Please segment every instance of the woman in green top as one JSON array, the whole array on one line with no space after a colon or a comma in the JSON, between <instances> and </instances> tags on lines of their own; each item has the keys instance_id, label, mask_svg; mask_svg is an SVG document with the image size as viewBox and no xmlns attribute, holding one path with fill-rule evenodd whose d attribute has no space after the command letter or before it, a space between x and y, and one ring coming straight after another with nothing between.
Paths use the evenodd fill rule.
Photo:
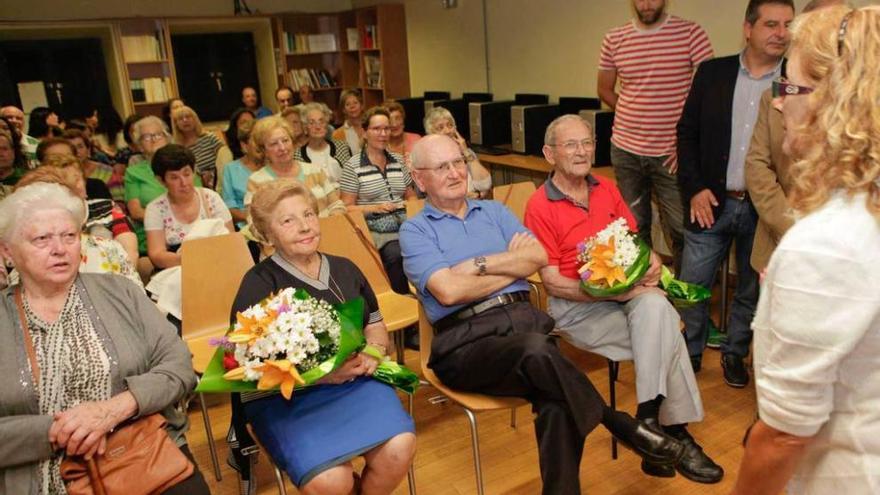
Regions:
<instances>
[{"instance_id":1,"label":"woman in green top","mask_svg":"<svg viewBox=\"0 0 880 495\"><path fill-rule=\"evenodd\" d=\"M170 134L160 118L152 116L148 116L136 122L132 128L133 138L139 145L146 160L127 166L124 179L125 199L138 239L140 256L146 257L147 250L146 243L146 236L143 225L143 221L146 207L152 200L165 193L166 189L158 180L153 172L150 162L154 154L157 150L170 143ZM200 187L202 183L196 174L194 183Z\"/></svg>"}]
</instances>

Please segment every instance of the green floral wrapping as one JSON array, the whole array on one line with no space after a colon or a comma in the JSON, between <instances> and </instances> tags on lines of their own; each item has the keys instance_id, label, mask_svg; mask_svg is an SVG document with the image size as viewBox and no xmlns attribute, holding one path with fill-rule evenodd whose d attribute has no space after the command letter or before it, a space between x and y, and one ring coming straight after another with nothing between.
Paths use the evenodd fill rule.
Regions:
<instances>
[{"instance_id":1,"label":"green floral wrapping","mask_svg":"<svg viewBox=\"0 0 880 495\"><path fill-rule=\"evenodd\" d=\"M592 297L608 297L620 295L628 291L643 277L650 267L651 263L650 249L644 241L637 239L639 250L639 254L634 263L624 272L626 276L627 280L608 288L602 288L590 285L585 281L581 281L581 289Z\"/></svg>"},{"instance_id":2,"label":"green floral wrapping","mask_svg":"<svg viewBox=\"0 0 880 495\"><path fill-rule=\"evenodd\" d=\"M661 270L661 274L659 286L666 292L668 297L676 308L687 308L711 298L711 291L702 286L681 281L674 278L674 274L664 265Z\"/></svg>"},{"instance_id":3,"label":"green floral wrapping","mask_svg":"<svg viewBox=\"0 0 880 495\"><path fill-rule=\"evenodd\" d=\"M295 385L297 390L311 385L338 368L354 353L365 347L365 340L361 326L364 304L362 297L334 306L338 314L341 327L339 345L336 353L310 370L299 370L305 385ZM226 371L222 363L227 350L219 345L194 391L202 393L257 392L257 381L239 381L227 380L223 377ZM378 366L373 378L411 394L415 392L419 385L419 377L407 368L387 359ZM311 297L304 291L297 290L296 297L301 298Z\"/></svg>"}]
</instances>

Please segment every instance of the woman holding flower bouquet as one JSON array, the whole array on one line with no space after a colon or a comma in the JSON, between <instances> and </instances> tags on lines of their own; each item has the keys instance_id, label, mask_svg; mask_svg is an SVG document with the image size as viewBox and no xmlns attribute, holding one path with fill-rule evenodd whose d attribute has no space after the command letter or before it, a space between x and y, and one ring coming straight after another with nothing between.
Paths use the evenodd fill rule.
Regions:
<instances>
[{"instance_id":1,"label":"woman holding flower bouquet","mask_svg":"<svg viewBox=\"0 0 880 495\"><path fill-rule=\"evenodd\" d=\"M379 358L367 352L353 354L339 369L318 380L318 385L298 390L289 401L276 392L243 393L233 404L233 425L238 439L246 444L245 421L251 424L257 436L276 464L288 474L303 494L390 494L405 476L416 449L413 420L404 410L393 388L370 378L379 363ZM316 200L300 183L286 178L261 185L253 196L250 208L254 229L275 247L275 254L256 265L245 276L233 306L233 316L285 288L303 289L313 297L334 304L361 297L364 301L363 324L367 347L386 355L388 338L375 295L360 270L350 260L318 253L320 233ZM360 476L354 473L350 460L358 456L365 457L366 465Z\"/></svg>"}]
</instances>

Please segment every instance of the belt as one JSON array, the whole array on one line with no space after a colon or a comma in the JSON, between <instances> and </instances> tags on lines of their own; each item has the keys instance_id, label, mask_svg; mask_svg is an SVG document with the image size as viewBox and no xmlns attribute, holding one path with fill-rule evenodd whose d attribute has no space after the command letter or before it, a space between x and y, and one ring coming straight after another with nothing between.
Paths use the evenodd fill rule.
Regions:
<instances>
[{"instance_id":1,"label":"belt","mask_svg":"<svg viewBox=\"0 0 880 495\"><path fill-rule=\"evenodd\" d=\"M519 291L517 292L506 293L479 301L444 317L436 321L433 325L436 331L441 332L452 326L491 309L507 305L518 302L525 302L529 300L529 291Z\"/></svg>"},{"instance_id":2,"label":"belt","mask_svg":"<svg viewBox=\"0 0 880 495\"><path fill-rule=\"evenodd\" d=\"M746 199L748 196L748 192L744 190L740 191L735 191L727 190L726 193L727 197L741 201Z\"/></svg>"}]
</instances>

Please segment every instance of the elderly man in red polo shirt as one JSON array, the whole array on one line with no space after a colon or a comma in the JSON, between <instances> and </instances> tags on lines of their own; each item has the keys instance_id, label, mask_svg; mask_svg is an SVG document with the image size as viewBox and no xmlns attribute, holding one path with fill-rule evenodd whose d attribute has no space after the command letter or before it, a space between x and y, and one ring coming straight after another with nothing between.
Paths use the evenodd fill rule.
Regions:
<instances>
[{"instance_id":1,"label":"elderly man in red polo shirt","mask_svg":"<svg viewBox=\"0 0 880 495\"><path fill-rule=\"evenodd\" d=\"M543 152L547 161L554 166L553 174L528 201L524 223L538 238L547 252L549 263L539 271L549 296L549 312L556 320L558 332L573 345L615 360L634 360L638 401L637 417L658 431L662 430L686 444L685 455L675 468L642 462L642 470L647 474L663 477L675 476L675 470L691 480L704 483L716 483L723 477L723 469L709 458L685 428L688 423L703 420L703 406L684 340L680 332L679 316L657 286L660 270L659 256L652 252L652 266L639 284L624 294L609 298L592 298L579 288L577 245L606 227L610 222L623 217L634 232L637 228L636 221L613 181L590 174L595 146L593 132L588 123L576 115L565 115L552 122L546 131Z\"/></svg>"}]
</instances>

